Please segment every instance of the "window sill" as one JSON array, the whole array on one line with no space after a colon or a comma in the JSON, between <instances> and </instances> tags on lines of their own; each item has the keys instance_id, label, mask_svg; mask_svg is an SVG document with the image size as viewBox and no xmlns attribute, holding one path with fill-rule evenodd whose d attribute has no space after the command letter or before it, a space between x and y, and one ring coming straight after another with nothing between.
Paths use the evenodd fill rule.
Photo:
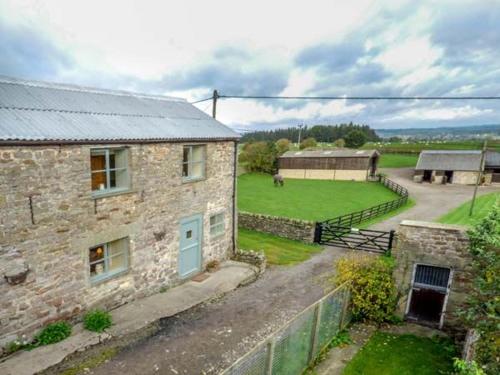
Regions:
<instances>
[{"instance_id":1,"label":"window sill","mask_svg":"<svg viewBox=\"0 0 500 375\"><path fill-rule=\"evenodd\" d=\"M119 277L125 275L129 270L130 269L126 268L114 272L103 275L95 276L90 278L90 282L91 286L94 286Z\"/></svg>"},{"instance_id":2,"label":"window sill","mask_svg":"<svg viewBox=\"0 0 500 375\"><path fill-rule=\"evenodd\" d=\"M137 192L137 190L128 188L122 188L124 189L119 189L103 191L103 192L98 191L92 192L92 197L93 199L97 199L109 197L126 194L135 193Z\"/></svg>"},{"instance_id":3,"label":"window sill","mask_svg":"<svg viewBox=\"0 0 500 375\"><path fill-rule=\"evenodd\" d=\"M206 177L202 177L184 178L183 176L182 181L183 185L184 184L197 182L206 180Z\"/></svg>"}]
</instances>

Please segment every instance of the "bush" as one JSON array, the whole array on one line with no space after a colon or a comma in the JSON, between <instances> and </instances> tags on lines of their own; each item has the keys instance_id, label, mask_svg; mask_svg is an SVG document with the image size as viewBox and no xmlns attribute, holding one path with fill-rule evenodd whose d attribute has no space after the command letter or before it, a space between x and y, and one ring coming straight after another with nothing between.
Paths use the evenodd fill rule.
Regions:
<instances>
[{"instance_id":1,"label":"bush","mask_svg":"<svg viewBox=\"0 0 500 375\"><path fill-rule=\"evenodd\" d=\"M102 310L94 310L85 314L84 319L84 327L88 330L96 332L102 332L106 329L110 327L112 323L112 319L110 313Z\"/></svg>"},{"instance_id":2,"label":"bush","mask_svg":"<svg viewBox=\"0 0 500 375\"><path fill-rule=\"evenodd\" d=\"M285 153L287 151L289 151L290 147L291 144L289 140L285 138L284 138L277 140L275 144L278 154L281 155Z\"/></svg>"},{"instance_id":3,"label":"bush","mask_svg":"<svg viewBox=\"0 0 500 375\"><path fill-rule=\"evenodd\" d=\"M253 172L274 173L277 166L277 158L278 154L274 143L260 142L253 143L249 143L245 144L239 157L239 162L246 163L246 170Z\"/></svg>"},{"instance_id":4,"label":"bush","mask_svg":"<svg viewBox=\"0 0 500 375\"><path fill-rule=\"evenodd\" d=\"M347 147L354 148L358 148L362 146L366 143L367 139L366 135L360 130L356 129L351 131L345 136L345 143Z\"/></svg>"},{"instance_id":5,"label":"bush","mask_svg":"<svg viewBox=\"0 0 500 375\"><path fill-rule=\"evenodd\" d=\"M454 370L453 375L483 375L485 374L483 370L479 367L475 361L471 361L469 362L462 360L458 358L454 358Z\"/></svg>"},{"instance_id":6,"label":"bush","mask_svg":"<svg viewBox=\"0 0 500 375\"><path fill-rule=\"evenodd\" d=\"M315 138L310 137L305 139L300 143L299 147L301 150L304 149L318 146L316 141Z\"/></svg>"},{"instance_id":7,"label":"bush","mask_svg":"<svg viewBox=\"0 0 500 375\"><path fill-rule=\"evenodd\" d=\"M360 255L356 255L343 258L337 261L335 281L338 285L347 281L350 281L351 299L351 306L354 319L366 320L370 320L377 323L381 323L392 319L396 303L396 289L392 274L394 263L393 259L388 257L375 257L367 255Z\"/></svg>"},{"instance_id":8,"label":"bush","mask_svg":"<svg viewBox=\"0 0 500 375\"><path fill-rule=\"evenodd\" d=\"M62 321L58 322L52 323L43 328L35 337L34 346L39 346L53 344L63 340L70 336L72 329L70 325L67 322Z\"/></svg>"}]
</instances>

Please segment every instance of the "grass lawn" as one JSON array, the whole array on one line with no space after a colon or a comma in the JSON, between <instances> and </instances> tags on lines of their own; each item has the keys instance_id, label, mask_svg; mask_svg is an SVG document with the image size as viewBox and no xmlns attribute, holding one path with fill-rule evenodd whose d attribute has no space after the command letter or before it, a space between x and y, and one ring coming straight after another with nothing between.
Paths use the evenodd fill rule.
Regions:
<instances>
[{"instance_id":1,"label":"grass lawn","mask_svg":"<svg viewBox=\"0 0 500 375\"><path fill-rule=\"evenodd\" d=\"M251 173L238 176L238 207L242 211L314 221L324 220L363 209L398 198L398 195L378 183L370 182L337 181L321 180L286 179L284 187L274 187L271 175Z\"/></svg>"},{"instance_id":2,"label":"grass lawn","mask_svg":"<svg viewBox=\"0 0 500 375\"><path fill-rule=\"evenodd\" d=\"M319 252L323 249L318 245L313 245L287 239L260 232L239 228L238 237L238 247L242 250L253 250L257 251L264 250L268 263L278 265L293 265L309 259L311 255Z\"/></svg>"},{"instance_id":3,"label":"grass lawn","mask_svg":"<svg viewBox=\"0 0 500 375\"><path fill-rule=\"evenodd\" d=\"M487 215L488 211L496 202L500 203L500 192L495 192L478 197L474 206L473 217L469 216L471 201L467 202L438 219L438 222L442 223L464 225L470 226Z\"/></svg>"},{"instance_id":4,"label":"grass lawn","mask_svg":"<svg viewBox=\"0 0 500 375\"><path fill-rule=\"evenodd\" d=\"M413 335L396 335L377 332L370 339L367 343L356 355L343 371L342 375L425 375L448 374L453 370L453 358L456 354L451 345L434 339L418 337Z\"/></svg>"},{"instance_id":5,"label":"grass lawn","mask_svg":"<svg viewBox=\"0 0 500 375\"><path fill-rule=\"evenodd\" d=\"M411 167L415 167L418 160L418 154L399 154L387 153L381 155L380 160L378 166L380 168L398 168Z\"/></svg>"}]
</instances>

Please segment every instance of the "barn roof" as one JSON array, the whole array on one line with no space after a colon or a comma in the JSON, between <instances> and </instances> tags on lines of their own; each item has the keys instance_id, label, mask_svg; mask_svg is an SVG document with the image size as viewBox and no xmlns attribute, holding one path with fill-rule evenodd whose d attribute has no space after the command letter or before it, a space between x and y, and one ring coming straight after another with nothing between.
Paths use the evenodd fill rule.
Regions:
<instances>
[{"instance_id":1,"label":"barn roof","mask_svg":"<svg viewBox=\"0 0 500 375\"><path fill-rule=\"evenodd\" d=\"M336 149L334 150L321 150L299 151L288 151L283 154L280 158L350 158L355 157L364 158L368 158L378 154L378 151L374 150L367 150L345 149Z\"/></svg>"},{"instance_id":2,"label":"barn roof","mask_svg":"<svg viewBox=\"0 0 500 375\"><path fill-rule=\"evenodd\" d=\"M486 167L500 167L500 152L496 151L487 151L485 157L485 163Z\"/></svg>"},{"instance_id":3,"label":"barn roof","mask_svg":"<svg viewBox=\"0 0 500 375\"><path fill-rule=\"evenodd\" d=\"M481 151L477 150L425 150L421 152L415 169L420 170L446 170L469 171L478 171L481 163Z\"/></svg>"},{"instance_id":4,"label":"barn roof","mask_svg":"<svg viewBox=\"0 0 500 375\"><path fill-rule=\"evenodd\" d=\"M156 141L209 140L224 140L239 139L239 134L214 119L183 99L170 97L141 94L123 91L107 90L68 85L21 80L0 76L0 144L22 142L55 142L60 143L73 142Z\"/></svg>"}]
</instances>

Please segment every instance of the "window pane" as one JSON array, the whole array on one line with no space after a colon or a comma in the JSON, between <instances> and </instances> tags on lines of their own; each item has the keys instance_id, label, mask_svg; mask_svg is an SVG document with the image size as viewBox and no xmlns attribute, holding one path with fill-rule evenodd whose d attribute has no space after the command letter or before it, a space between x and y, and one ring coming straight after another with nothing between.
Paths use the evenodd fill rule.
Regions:
<instances>
[{"instance_id":1,"label":"window pane","mask_svg":"<svg viewBox=\"0 0 500 375\"><path fill-rule=\"evenodd\" d=\"M205 146L193 146L192 161L196 162L199 161L203 161L204 159L204 152Z\"/></svg>"},{"instance_id":2,"label":"window pane","mask_svg":"<svg viewBox=\"0 0 500 375\"><path fill-rule=\"evenodd\" d=\"M185 163L189 161L190 149L190 147L189 146L185 146L183 149L183 162Z\"/></svg>"},{"instance_id":3,"label":"window pane","mask_svg":"<svg viewBox=\"0 0 500 375\"><path fill-rule=\"evenodd\" d=\"M91 170L94 171L101 170L105 170L106 168L105 155L101 153L92 153L91 156Z\"/></svg>"},{"instance_id":4,"label":"window pane","mask_svg":"<svg viewBox=\"0 0 500 375\"><path fill-rule=\"evenodd\" d=\"M110 151L109 156L109 167L110 169L114 169L116 166L115 159L115 155L114 151Z\"/></svg>"},{"instance_id":5,"label":"window pane","mask_svg":"<svg viewBox=\"0 0 500 375\"><path fill-rule=\"evenodd\" d=\"M189 164L187 163L183 163L183 167L182 176L184 177L188 177L189 175Z\"/></svg>"},{"instance_id":6,"label":"window pane","mask_svg":"<svg viewBox=\"0 0 500 375\"><path fill-rule=\"evenodd\" d=\"M104 246L100 246L100 247L93 248L89 250L89 259L90 275L92 276L96 276L105 272L105 266L104 259L105 253Z\"/></svg>"},{"instance_id":7,"label":"window pane","mask_svg":"<svg viewBox=\"0 0 500 375\"><path fill-rule=\"evenodd\" d=\"M189 176L195 178L199 178L204 177L204 162L193 162L191 165L191 172Z\"/></svg>"},{"instance_id":8,"label":"window pane","mask_svg":"<svg viewBox=\"0 0 500 375\"><path fill-rule=\"evenodd\" d=\"M93 172L92 174L91 183L92 187L92 191L99 190L105 190L106 188L106 173L104 172Z\"/></svg>"},{"instance_id":9,"label":"window pane","mask_svg":"<svg viewBox=\"0 0 500 375\"><path fill-rule=\"evenodd\" d=\"M110 171L110 186L108 187L113 188L117 187L116 186L116 172L114 171Z\"/></svg>"},{"instance_id":10,"label":"window pane","mask_svg":"<svg viewBox=\"0 0 500 375\"><path fill-rule=\"evenodd\" d=\"M220 234L224 232L224 213L219 213L221 214L217 214L210 217L210 231L211 235L215 235Z\"/></svg>"},{"instance_id":11,"label":"window pane","mask_svg":"<svg viewBox=\"0 0 500 375\"><path fill-rule=\"evenodd\" d=\"M108 256L113 256L119 254L124 253L126 249L126 239L122 239L120 240L119 240L108 243Z\"/></svg>"},{"instance_id":12,"label":"window pane","mask_svg":"<svg viewBox=\"0 0 500 375\"><path fill-rule=\"evenodd\" d=\"M110 167L113 168L128 168L128 156L127 149L124 149L120 150L116 150L112 151L114 158L115 167ZM110 153L110 157L111 159L111 155Z\"/></svg>"},{"instance_id":13,"label":"window pane","mask_svg":"<svg viewBox=\"0 0 500 375\"><path fill-rule=\"evenodd\" d=\"M120 254L109 258L109 271L111 272L126 268L126 255L124 254Z\"/></svg>"}]
</instances>

